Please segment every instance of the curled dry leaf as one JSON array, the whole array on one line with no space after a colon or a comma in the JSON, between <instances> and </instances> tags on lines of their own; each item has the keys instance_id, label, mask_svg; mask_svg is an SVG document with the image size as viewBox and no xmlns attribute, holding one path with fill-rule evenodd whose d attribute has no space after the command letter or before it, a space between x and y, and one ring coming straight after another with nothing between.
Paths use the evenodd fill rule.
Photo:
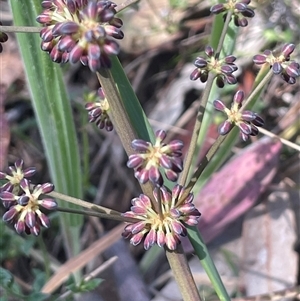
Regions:
<instances>
[{"instance_id":1,"label":"curled dry leaf","mask_svg":"<svg viewBox=\"0 0 300 301\"><path fill-rule=\"evenodd\" d=\"M219 172L215 173L211 179L203 188L200 193L195 199L195 204L202 215L198 226L206 242L213 240L216 236L220 234L227 225L249 210L257 201L262 192L264 192L266 188L271 181L276 172L281 146L280 141L267 138L263 138L247 147L237 155L232 158Z\"/></svg>"}]
</instances>

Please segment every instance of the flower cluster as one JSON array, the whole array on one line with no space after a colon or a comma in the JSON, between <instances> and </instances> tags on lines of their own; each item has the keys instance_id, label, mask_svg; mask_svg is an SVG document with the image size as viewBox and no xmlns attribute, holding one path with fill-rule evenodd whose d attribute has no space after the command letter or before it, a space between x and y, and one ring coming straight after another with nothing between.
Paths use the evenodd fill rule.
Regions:
<instances>
[{"instance_id":1,"label":"flower cluster","mask_svg":"<svg viewBox=\"0 0 300 301\"><path fill-rule=\"evenodd\" d=\"M244 97L244 92L240 90L235 93L232 105L230 110L225 105L221 100L216 100L212 103L216 109L225 113L228 118L223 122L219 126L218 131L220 135L226 135L235 125L239 127L241 137L244 141L248 140L250 136L255 136L258 134L258 130L256 126L264 126L264 121L258 114L251 111L246 110L244 111L240 111Z\"/></svg>"},{"instance_id":2,"label":"flower cluster","mask_svg":"<svg viewBox=\"0 0 300 301\"><path fill-rule=\"evenodd\" d=\"M247 18L253 18L255 15L254 10L248 7L249 3L250 5L251 0L244 0L240 1L232 0L228 0L227 3L220 3L215 5L211 7L210 11L215 14L226 12L224 15L224 19L225 19L228 12L231 11L233 16L234 22L235 25L239 27L244 27L248 25L248 21Z\"/></svg>"},{"instance_id":3,"label":"flower cluster","mask_svg":"<svg viewBox=\"0 0 300 301\"><path fill-rule=\"evenodd\" d=\"M266 63L270 65L274 74L281 74L281 76L287 83L292 84L296 83L296 78L300 76L300 64L294 61L290 61L290 56L292 52L296 49L294 44L285 44L282 49L280 54L276 55L270 50L265 50L263 54L254 55L253 60L255 64L261 65Z\"/></svg>"},{"instance_id":4,"label":"flower cluster","mask_svg":"<svg viewBox=\"0 0 300 301\"><path fill-rule=\"evenodd\" d=\"M104 128L108 131L112 131L113 129L113 125L111 121L108 112L109 114L109 105L102 88L98 88L98 94L95 101L89 102L85 105L85 107L88 112L88 113L89 122L95 122L98 128L102 129Z\"/></svg>"},{"instance_id":5,"label":"flower cluster","mask_svg":"<svg viewBox=\"0 0 300 301\"><path fill-rule=\"evenodd\" d=\"M54 190L54 185L50 183L46 183L41 185L38 185L31 189L29 180L24 177L34 175L35 169L31 168L24 171L22 169L23 161L20 160L15 163L15 168L10 166L12 176L6 174L2 172L0 174L2 179L6 179L10 181L3 185L1 189L0 196L4 207L8 209L3 216L3 220L6 222L12 223L19 234L23 233L37 235L40 233L40 227L42 226L47 228L51 225L49 219L40 209L41 206L49 210L55 209L57 205L56 201L51 198L46 198L40 199L41 194L47 194Z\"/></svg>"},{"instance_id":6,"label":"flower cluster","mask_svg":"<svg viewBox=\"0 0 300 301\"><path fill-rule=\"evenodd\" d=\"M10 166L8 167L9 171L9 173L1 172L0 170L0 180L7 180L7 182L0 187L0 192L4 191L8 191L18 195L20 191L20 183L23 178L29 178L33 176L36 172L36 170L34 167L30 167L23 170L23 166L24 164L23 160L17 160L14 164L14 166Z\"/></svg>"},{"instance_id":7,"label":"flower cluster","mask_svg":"<svg viewBox=\"0 0 300 301\"><path fill-rule=\"evenodd\" d=\"M219 88L224 87L225 81L229 84L236 84L237 80L232 73L238 69L234 63L236 59L233 55L229 55L222 59L217 59L214 52L213 48L209 46L205 47L205 52L208 58L205 58L200 56L196 58L194 64L197 68L191 73L190 78L192 80L196 80L199 78L203 83L207 81L209 72L213 72L216 77L216 82Z\"/></svg>"},{"instance_id":8,"label":"flower cluster","mask_svg":"<svg viewBox=\"0 0 300 301\"><path fill-rule=\"evenodd\" d=\"M6 33L0 31L0 54L3 50L2 42L3 43L5 43L8 39L8 37ZM0 25L1 27L2 23L0 20Z\"/></svg>"},{"instance_id":9,"label":"flower cluster","mask_svg":"<svg viewBox=\"0 0 300 301\"><path fill-rule=\"evenodd\" d=\"M127 164L128 168L134 168L135 172L135 176L139 181L139 182L144 184L149 180L156 185L162 186L163 182L163 178L159 168L162 168L167 178L172 181L176 181L179 173L183 170L183 162L181 158L183 145L182 141L178 140L173 140L167 144L163 142L166 137L166 133L162 130L156 131L156 140L154 144L140 139L132 140L132 147L137 153L129 156Z\"/></svg>"},{"instance_id":10,"label":"flower cluster","mask_svg":"<svg viewBox=\"0 0 300 301\"><path fill-rule=\"evenodd\" d=\"M108 1L80 0L45 0L41 2L44 10L37 18L37 21L45 26L40 33L42 40L41 48L49 53L52 60L59 63L69 61L74 64L80 60L83 65L88 65L91 70L95 72L102 68L109 68L111 64L109 56L118 54L119 50L119 44L112 38L122 39L124 35L120 29L122 25L122 21L115 17L115 9L116 5L112 2Z\"/></svg>"},{"instance_id":11,"label":"flower cluster","mask_svg":"<svg viewBox=\"0 0 300 301\"><path fill-rule=\"evenodd\" d=\"M174 250L180 242L182 237L186 236L187 231L184 224L193 226L197 225L201 214L195 207L193 203L193 194L189 193L183 198L185 190L182 186L177 185L170 191L165 187L155 188L153 195L155 200L160 207L161 211L159 214L153 208L150 198L147 196L142 194L138 197L132 200L132 204L131 211L125 212L123 216L137 219L137 222L131 223L126 226L122 237L130 238L130 242L135 246L141 243L144 237L144 247L147 251L152 245L156 244L161 247L165 245L171 250Z\"/></svg>"}]
</instances>

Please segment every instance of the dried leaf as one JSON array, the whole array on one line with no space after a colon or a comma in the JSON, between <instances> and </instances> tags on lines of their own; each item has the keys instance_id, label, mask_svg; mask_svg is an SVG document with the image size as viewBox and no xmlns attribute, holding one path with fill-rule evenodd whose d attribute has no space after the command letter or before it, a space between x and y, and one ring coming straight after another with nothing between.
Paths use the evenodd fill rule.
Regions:
<instances>
[{"instance_id":1,"label":"dried leaf","mask_svg":"<svg viewBox=\"0 0 300 301\"><path fill-rule=\"evenodd\" d=\"M199 225L199 228L206 242L210 241L223 231L227 225L246 212L256 203L259 196L266 188L272 179L276 171L281 145L280 141L275 141L268 138L264 138L252 144L237 155L217 173L210 180L203 188L200 193L195 199L195 204L202 214Z\"/></svg>"}]
</instances>

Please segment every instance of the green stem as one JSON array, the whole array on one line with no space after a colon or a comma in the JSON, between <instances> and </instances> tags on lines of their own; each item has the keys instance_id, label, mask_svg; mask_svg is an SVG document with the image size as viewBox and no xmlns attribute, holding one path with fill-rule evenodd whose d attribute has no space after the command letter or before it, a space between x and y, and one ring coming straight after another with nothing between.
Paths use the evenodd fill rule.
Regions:
<instances>
[{"instance_id":1,"label":"green stem","mask_svg":"<svg viewBox=\"0 0 300 301\"><path fill-rule=\"evenodd\" d=\"M184 168L181 174L178 182L179 184L184 186L186 184L189 172L190 166L191 166L195 150L197 143L197 141L201 126L203 118L205 111L206 105L208 101L210 92L212 87L215 75L211 73L210 72L207 82L200 104L195 123L188 152L184 164Z\"/></svg>"},{"instance_id":2,"label":"green stem","mask_svg":"<svg viewBox=\"0 0 300 301\"><path fill-rule=\"evenodd\" d=\"M202 96L195 123L190 144L186 159L185 158L184 168L182 172L179 180L179 184L185 186L186 184L189 172L192 162L197 144L197 142L202 123L210 93L211 92L215 75L211 72L209 74L205 89ZM232 12L228 12L223 29L221 35L216 52L216 56L218 56L223 46L224 41L228 29L232 14Z\"/></svg>"},{"instance_id":3,"label":"green stem","mask_svg":"<svg viewBox=\"0 0 300 301\"><path fill-rule=\"evenodd\" d=\"M231 21L232 13L230 10L227 14L224 25L219 41L218 46L216 52L217 59L222 49L224 41L226 36L230 21Z\"/></svg>"},{"instance_id":4,"label":"green stem","mask_svg":"<svg viewBox=\"0 0 300 301\"><path fill-rule=\"evenodd\" d=\"M139 138L135 130L131 123L118 90L115 83L114 79L110 70L102 69L97 75L99 81L103 89L110 108L110 114L115 129L128 156L134 153L131 143L133 140ZM155 201L153 197L153 186L148 182L145 184L140 184L142 190L144 194L148 196L151 200L153 208L158 212L158 205Z\"/></svg>"},{"instance_id":5,"label":"green stem","mask_svg":"<svg viewBox=\"0 0 300 301\"><path fill-rule=\"evenodd\" d=\"M52 193L46 194L50 196L76 205L92 210L92 209L97 210L103 213L105 213L111 215L120 216L121 214L120 212L101 206L93 204L77 198L73 197L60 193L54 191L50 192Z\"/></svg>"},{"instance_id":6,"label":"green stem","mask_svg":"<svg viewBox=\"0 0 300 301\"><path fill-rule=\"evenodd\" d=\"M177 249L175 251L171 251L166 248L166 255L171 268L175 279L178 285L184 301L194 301L201 300L198 290L193 277L185 255L183 250L182 245L178 245Z\"/></svg>"},{"instance_id":7,"label":"green stem","mask_svg":"<svg viewBox=\"0 0 300 301\"><path fill-rule=\"evenodd\" d=\"M56 211L70 213L75 214L79 214L87 216L92 216L107 219L119 221L124 222L133 223L138 221L137 219L124 217L120 215L115 215L98 212L94 212L100 210L96 207L90 207L96 211L84 210L72 209L60 207L56 208Z\"/></svg>"},{"instance_id":8,"label":"green stem","mask_svg":"<svg viewBox=\"0 0 300 301\"><path fill-rule=\"evenodd\" d=\"M227 292L219 274L216 268L207 248L197 228L198 227L187 226L189 239L206 273L211 281L216 292L218 296L221 301L229 301L231 300Z\"/></svg>"},{"instance_id":9,"label":"green stem","mask_svg":"<svg viewBox=\"0 0 300 301\"><path fill-rule=\"evenodd\" d=\"M225 140L226 136L219 136L212 146L210 148L205 157L205 158L202 159L197 169L193 175L190 181L187 185L186 187L187 187L186 193L189 193L192 189L199 178L203 171L206 167L213 157L224 140Z\"/></svg>"}]
</instances>

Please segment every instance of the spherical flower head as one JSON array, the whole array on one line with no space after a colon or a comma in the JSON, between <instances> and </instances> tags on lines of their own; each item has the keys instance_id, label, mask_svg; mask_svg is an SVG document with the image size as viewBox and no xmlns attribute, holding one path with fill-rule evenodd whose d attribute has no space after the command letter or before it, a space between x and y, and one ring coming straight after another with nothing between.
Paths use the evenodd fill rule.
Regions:
<instances>
[{"instance_id":1,"label":"spherical flower head","mask_svg":"<svg viewBox=\"0 0 300 301\"><path fill-rule=\"evenodd\" d=\"M258 132L257 126L264 126L264 121L258 114L251 111L240 111L244 97L244 92L240 90L235 93L232 105L230 110L225 105L221 100L216 100L212 103L216 109L225 113L228 118L218 126L218 131L220 135L225 135L231 131L234 126L238 126L240 130L240 135L243 140L246 141L252 136L257 136Z\"/></svg>"},{"instance_id":2,"label":"spherical flower head","mask_svg":"<svg viewBox=\"0 0 300 301\"><path fill-rule=\"evenodd\" d=\"M191 73L190 78L191 80L195 80L200 79L201 82L206 82L208 78L208 74L211 72L216 76L216 82L217 86L221 88L224 87L226 81L229 84L236 84L237 80L232 73L238 69L234 63L236 59L233 55L229 55L222 59L216 58L213 47L207 46L205 49L206 58L200 56L196 58L194 64L197 68Z\"/></svg>"},{"instance_id":3,"label":"spherical flower head","mask_svg":"<svg viewBox=\"0 0 300 301\"><path fill-rule=\"evenodd\" d=\"M0 31L0 53L2 53L3 49L2 43L5 43L8 39L8 35L5 33ZM0 22L0 26L1 26L3 25L1 21Z\"/></svg>"},{"instance_id":4,"label":"spherical flower head","mask_svg":"<svg viewBox=\"0 0 300 301\"><path fill-rule=\"evenodd\" d=\"M125 217L135 218L137 221L129 224L124 228L123 237L130 238L130 242L135 246L139 244L144 240L144 248L147 250L155 244L161 247L165 245L171 250L175 250L177 246L180 242L182 237L186 236L187 231L185 225L186 224L193 226L197 225L200 217L200 213L195 207L193 203L193 194L189 193L184 197L185 190L181 185L176 185L171 191L163 186L160 188L155 188L153 194L155 201L160 207L160 213L157 213L153 207L150 198L142 193L139 197L132 200L132 204L131 211L126 212L122 215Z\"/></svg>"},{"instance_id":5,"label":"spherical flower head","mask_svg":"<svg viewBox=\"0 0 300 301\"><path fill-rule=\"evenodd\" d=\"M163 178L160 169L163 169L165 176L171 181L176 181L180 172L183 170L183 162L181 158L182 154L183 142L179 140L173 140L167 144L163 142L166 137L166 132L162 130L158 130L155 135L156 139L154 144L140 139L132 140L132 146L136 153L130 156L127 165L130 168L134 168L136 178L143 184L150 180L153 184L161 186L163 183Z\"/></svg>"},{"instance_id":6,"label":"spherical flower head","mask_svg":"<svg viewBox=\"0 0 300 301\"><path fill-rule=\"evenodd\" d=\"M248 21L247 18L253 18L255 15L254 11L247 5L249 5L251 1L249 0L235 1L237 0L229 0L225 3L220 3L215 5L211 7L210 11L215 14L224 13L224 19L226 19L227 14L230 10L232 13L235 26L240 27L244 27L248 25Z\"/></svg>"},{"instance_id":7,"label":"spherical flower head","mask_svg":"<svg viewBox=\"0 0 300 301\"><path fill-rule=\"evenodd\" d=\"M93 94L88 96L92 101L93 102L88 102L85 106L85 107L88 112L88 114L89 122L94 122L100 130L104 128L108 131L112 131L113 129L113 125L110 119L109 114L109 104L104 94L103 88L99 88L98 93L97 95Z\"/></svg>"},{"instance_id":8,"label":"spherical flower head","mask_svg":"<svg viewBox=\"0 0 300 301\"><path fill-rule=\"evenodd\" d=\"M55 200L51 198L46 198L40 199L40 195L49 193L54 190L54 185L50 183L46 183L41 185L37 185L33 190L31 190L29 181L26 179L21 179L20 186L23 191L23 195L16 195L8 191L4 191L0 193L0 198L4 204L8 205L8 210L3 216L3 221L14 224L17 233L20 234L24 233L28 234L32 234L36 236L40 233L40 227L42 226L46 228L50 228L50 221L48 217L40 210L40 206L41 206L49 210L55 209L58 206Z\"/></svg>"},{"instance_id":9,"label":"spherical flower head","mask_svg":"<svg viewBox=\"0 0 300 301\"><path fill-rule=\"evenodd\" d=\"M21 191L20 187L20 183L23 178L29 178L33 176L35 174L36 170L34 167L30 167L23 170L23 166L24 164L23 160L19 159L14 164L14 166L10 166L8 167L9 171L8 173L2 172L0 170L0 180L6 180L6 184L5 182L1 187L0 185L0 192L5 191L14 192L12 193L17 194Z\"/></svg>"},{"instance_id":10,"label":"spherical flower head","mask_svg":"<svg viewBox=\"0 0 300 301\"><path fill-rule=\"evenodd\" d=\"M300 76L300 64L294 61L290 61L290 56L295 48L295 44L285 44L282 48L281 52L276 54L270 50L265 50L263 54L254 55L253 59L254 63L260 65L265 64L269 64L272 69L273 73L276 75L280 74L285 81L290 84L295 84L296 78Z\"/></svg>"},{"instance_id":11,"label":"spherical flower head","mask_svg":"<svg viewBox=\"0 0 300 301\"><path fill-rule=\"evenodd\" d=\"M42 40L41 48L49 53L51 58L54 62L63 63L69 61L74 64L80 61L83 65L88 65L91 70L95 72L102 68L108 68L112 65L109 56L118 54L119 50L119 44L113 39L122 39L124 35L120 29L122 25L122 21L115 17L115 9L116 5L112 2L108 1L82 0L43 0L42 5L45 10L37 17L37 21L45 26L40 33Z\"/></svg>"}]
</instances>

